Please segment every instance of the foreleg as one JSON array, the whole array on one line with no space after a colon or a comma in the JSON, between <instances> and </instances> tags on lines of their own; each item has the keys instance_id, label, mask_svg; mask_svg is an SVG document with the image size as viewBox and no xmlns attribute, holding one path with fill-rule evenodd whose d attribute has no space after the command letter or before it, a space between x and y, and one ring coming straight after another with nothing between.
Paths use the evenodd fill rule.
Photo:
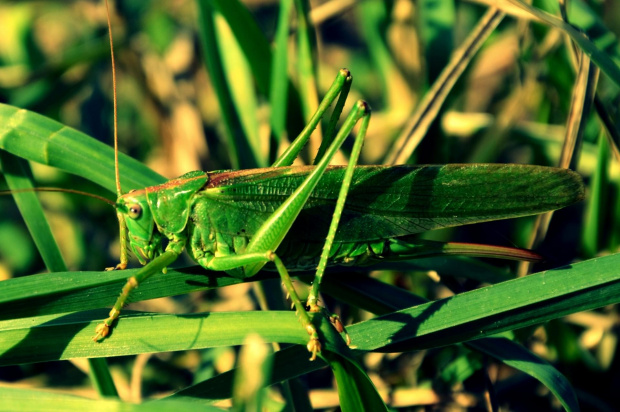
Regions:
<instances>
[{"instance_id":1,"label":"foreleg","mask_svg":"<svg viewBox=\"0 0 620 412\"><path fill-rule=\"evenodd\" d=\"M163 271L178 258L183 249L185 243L184 239L170 242L163 254L154 259L145 266L140 269L135 275L130 277L125 284L121 292L109 314L109 317L96 327L96 334L93 338L93 341L98 342L105 338L109 333L113 323L119 316L121 310L127 302L131 292L139 286L139 284L155 274Z\"/></svg>"}]
</instances>

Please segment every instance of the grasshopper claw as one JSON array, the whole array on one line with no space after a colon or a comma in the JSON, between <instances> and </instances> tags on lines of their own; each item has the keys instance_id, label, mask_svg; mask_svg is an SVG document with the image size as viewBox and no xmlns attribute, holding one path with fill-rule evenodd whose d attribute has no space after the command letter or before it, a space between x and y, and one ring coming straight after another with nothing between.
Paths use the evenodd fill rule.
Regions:
<instances>
[{"instance_id":1,"label":"grasshopper claw","mask_svg":"<svg viewBox=\"0 0 620 412\"><path fill-rule=\"evenodd\" d=\"M307 345L307 349L311 354L310 361L314 361L316 359L317 355L321 350L322 347L319 338L316 328L311 324L306 325L306 330L310 337L310 339Z\"/></svg>"},{"instance_id":2,"label":"grasshopper claw","mask_svg":"<svg viewBox=\"0 0 620 412\"><path fill-rule=\"evenodd\" d=\"M109 267L105 268L105 271L122 270L126 269L127 265L127 263L120 263L113 267Z\"/></svg>"},{"instance_id":3,"label":"grasshopper claw","mask_svg":"<svg viewBox=\"0 0 620 412\"><path fill-rule=\"evenodd\" d=\"M110 330L109 326L105 323L102 323L96 326L96 334L93 338L93 342L98 342L104 338L108 335Z\"/></svg>"},{"instance_id":4,"label":"grasshopper claw","mask_svg":"<svg viewBox=\"0 0 620 412\"><path fill-rule=\"evenodd\" d=\"M311 313L316 313L321 312L321 306L319 306L316 302L314 303L309 303L308 306L308 311Z\"/></svg>"},{"instance_id":5,"label":"grasshopper claw","mask_svg":"<svg viewBox=\"0 0 620 412\"><path fill-rule=\"evenodd\" d=\"M317 357L317 353L321 351L321 346L320 342L318 338L311 338L307 345L308 352L312 352L311 353L310 361L314 361Z\"/></svg>"}]
</instances>

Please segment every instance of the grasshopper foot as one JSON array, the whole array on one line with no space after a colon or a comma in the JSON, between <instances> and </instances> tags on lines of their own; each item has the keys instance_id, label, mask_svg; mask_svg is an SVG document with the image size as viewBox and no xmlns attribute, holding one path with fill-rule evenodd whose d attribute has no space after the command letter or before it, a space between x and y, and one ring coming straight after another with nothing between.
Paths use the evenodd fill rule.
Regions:
<instances>
[{"instance_id":1,"label":"grasshopper foot","mask_svg":"<svg viewBox=\"0 0 620 412\"><path fill-rule=\"evenodd\" d=\"M317 355L321 350L322 347L319 338L317 331L313 324L307 324L306 329L310 337L310 339L307 345L307 349L311 354L310 361L314 361L316 359Z\"/></svg>"},{"instance_id":2,"label":"grasshopper foot","mask_svg":"<svg viewBox=\"0 0 620 412\"><path fill-rule=\"evenodd\" d=\"M127 263L120 263L113 267L109 267L105 268L105 271L122 270L126 269L127 265Z\"/></svg>"},{"instance_id":3,"label":"grasshopper foot","mask_svg":"<svg viewBox=\"0 0 620 412\"><path fill-rule=\"evenodd\" d=\"M95 329L96 334L93 338L94 343L95 342L99 342L104 339L108 335L110 331L110 327L105 322L98 325L97 324L96 331Z\"/></svg>"},{"instance_id":4,"label":"grasshopper foot","mask_svg":"<svg viewBox=\"0 0 620 412\"><path fill-rule=\"evenodd\" d=\"M321 350L321 346L320 342L318 338L311 338L307 345L307 349L311 354L310 361L314 361L316 359L317 355Z\"/></svg>"},{"instance_id":5,"label":"grasshopper foot","mask_svg":"<svg viewBox=\"0 0 620 412\"><path fill-rule=\"evenodd\" d=\"M109 317L107 318L101 323L97 326L95 330L96 334L93 338L93 342L99 342L105 338L109 335L112 324L118 317L120 313L120 311L114 308L112 308L109 314Z\"/></svg>"},{"instance_id":6,"label":"grasshopper foot","mask_svg":"<svg viewBox=\"0 0 620 412\"><path fill-rule=\"evenodd\" d=\"M310 303L309 301L307 305L308 307L308 312L313 313L317 313L322 311L322 307L317 304L316 302L314 303Z\"/></svg>"},{"instance_id":7,"label":"grasshopper foot","mask_svg":"<svg viewBox=\"0 0 620 412\"><path fill-rule=\"evenodd\" d=\"M339 334L344 334L345 339L347 346L351 346L351 339L346 329L341 321L339 316L331 313L326 309L322 307L315 301L312 303L308 303L308 312L313 313L323 312L326 317L330 320L330 322Z\"/></svg>"}]
</instances>

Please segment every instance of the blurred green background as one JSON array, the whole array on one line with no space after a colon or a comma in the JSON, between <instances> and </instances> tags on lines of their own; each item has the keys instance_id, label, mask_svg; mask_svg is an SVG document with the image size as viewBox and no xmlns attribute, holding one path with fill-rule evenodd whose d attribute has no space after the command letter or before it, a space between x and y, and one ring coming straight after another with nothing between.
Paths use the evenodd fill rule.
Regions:
<instances>
[{"instance_id":1,"label":"blurred green background","mask_svg":"<svg viewBox=\"0 0 620 412\"><path fill-rule=\"evenodd\" d=\"M215 18L216 43L206 44L204 23L194 0L123 0L115 3L112 16L118 85L120 151L139 159L168 179L189 171L267 166L303 126L316 98L326 91L340 67L351 69L354 79L348 107L358 98L369 102L374 112L360 163L383 164L421 101L486 10L485 2L419 1L312 1L308 18L313 24L308 44L300 40L303 21L291 12L289 34L285 39L289 90L279 107L244 50L239 48L224 16ZM463 163L486 162L558 165L569 119L572 95L578 88L571 45L565 35L524 15L504 18L466 67L411 158L410 163ZM105 7L101 1L0 1L0 102L35 111L111 144L113 132L112 83ZM459 346L425 352L368 356L365 362L378 386L391 392L396 406L407 408L485 409L480 389L483 364L494 381L500 405L508 410L558 409L558 403L539 382ZM576 114L583 122L583 143L576 163L589 188L587 201L555 214L545 240L536 249L548 259L536 271L616 251L619 239L618 154L594 109ZM578 314L518 333L533 352L551 361L576 388L584 409L613 410L620 369L617 364L617 307L607 307L595 312ZM41 194L48 217L70 270L97 270L115 263L118 247L115 216L108 205L66 194ZM112 359L112 370L123 399L163 396L231 366L236 352L225 349ZM44 271L41 260L9 196L0 198L0 278L5 279ZM72 363L37 364L0 368L0 380L12 385L53 388L77 394L93 395L81 360ZM620 2L610 1L570 2L569 21L584 30L612 62L619 63L617 35L620 30ZM433 232L427 238L527 247L535 220L529 218ZM242 286L207 294L147 302L135 308L168 311L251 309L255 303ZM276 0L243 1L268 43L274 44L281 4ZM445 296L449 291L424 273L406 274L392 272L380 275L429 299ZM41 165L32 165L39 186L68 187L103 194L107 193L89 182ZM618 125L618 81L601 74L597 91L602 110ZM335 406L329 373L324 371L307 377L315 400L322 394L327 408ZM224 79L205 68L209 52L219 52ZM213 83L216 76L233 98L226 107ZM549 0L532 2L559 17L557 3ZM489 262L514 274L524 270L517 263ZM479 285L474 279L462 281L465 290ZM278 125L274 117L284 107L289 108ZM319 146L315 140L308 149L307 161ZM246 146L234 146L235 136L242 136ZM272 56L265 53L259 60L270 66Z\"/></svg>"}]
</instances>

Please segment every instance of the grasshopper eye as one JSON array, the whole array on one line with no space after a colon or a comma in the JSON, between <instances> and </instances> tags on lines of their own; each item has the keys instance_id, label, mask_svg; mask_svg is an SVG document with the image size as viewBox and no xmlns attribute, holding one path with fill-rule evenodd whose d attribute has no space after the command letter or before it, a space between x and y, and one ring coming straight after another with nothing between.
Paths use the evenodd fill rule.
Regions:
<instances>
[{"instance_id":1,"label":"grasshopper eye","mask_svg":"<svg viewBox=\"0 0 620 412\"><path fill-rule=\"evenodd\" d=\"M133 205L128 205L128 216L133 219L137 219L141 216L142 212L142 209L140 205L136 204L131 204Z\"/></svg>"}]
</instances>

